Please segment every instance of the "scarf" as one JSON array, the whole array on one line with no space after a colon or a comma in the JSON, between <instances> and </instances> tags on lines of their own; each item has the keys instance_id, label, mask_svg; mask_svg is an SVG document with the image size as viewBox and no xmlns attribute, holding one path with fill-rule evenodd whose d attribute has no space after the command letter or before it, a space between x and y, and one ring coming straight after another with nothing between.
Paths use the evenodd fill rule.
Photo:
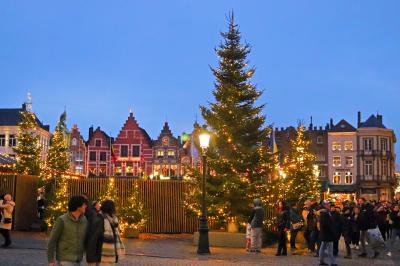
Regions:
<instances>
[{"instance_id":1,"label":"scarf","mask_svg":"<svg viewBox=\"0 0 400 266\"><path fill-rule=\"evenodd\" d=\"M118 256L125 254L125 248L123 243L120 237L118 227L118 220L116 216L111 216L107 214L103 214L104 220L104 233L103 238L102 257L101 262L118 262Z\"/></svg>"}]
</instances>

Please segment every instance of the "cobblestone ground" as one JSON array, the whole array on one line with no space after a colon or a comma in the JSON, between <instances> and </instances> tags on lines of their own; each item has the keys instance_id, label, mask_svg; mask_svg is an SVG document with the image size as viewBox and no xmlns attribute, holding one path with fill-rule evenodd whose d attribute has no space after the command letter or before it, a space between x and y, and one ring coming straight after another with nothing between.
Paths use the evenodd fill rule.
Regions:
<instances>
[{"instance_id":1,"label":"cobblestone ground","mask_svg":"<svg viewBox=\"0 0 400 266\"><path fill-rule=\"evenodd\" d=\"M247 254L243 249L227 248L211 248L212 254L207 256L197 256L196 249L192 244L190 235L181 235L179 236L163 236L147 237L147 239L123 240L126 245L127 253L122 259L120 265L185 265L272 265L283 266L318 265L318 259L308 255L303 249L296 252L300 255L290 255L286 257L274 257L275 248L264 248L262 254ZM13 232L13 238L14 242L11 248L5 249L0 249L0 265L47 265L46 260L46 235L42 233L29 233ZM339 256L338 261L338 265L345 266L396 265L400 265L400 252L396 251L391 258L382 255L377 260L356 258L356 250L354 253L354 259L350 260L346 260ZM397 244L397 248L400 248L400 244Z\"/></svg>"}]
</instances>

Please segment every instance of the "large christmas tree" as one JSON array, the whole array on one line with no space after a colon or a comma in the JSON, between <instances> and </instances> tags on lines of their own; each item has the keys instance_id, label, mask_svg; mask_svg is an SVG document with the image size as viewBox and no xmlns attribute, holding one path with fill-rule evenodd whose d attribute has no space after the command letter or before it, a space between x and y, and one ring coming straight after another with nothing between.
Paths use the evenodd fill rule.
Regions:
<instances>
[{"instance_id":1,"label":"large christmas tree","mask_svg":"<svg viewBox=\"0 0 400 266\"><path fill-rule=\"evenodd\" d=\"M29 111L21 111L20 114L21 119L18 124L19 128L17 139L17 146L13 149L16 154L17 161L16 166L16 172L23 174L34 175L40 175L41 169L41 147L39 144L39 136L36 135L35 132L38 126L35 114Z\"/></svg>"},{"instance_id":2,"label":"large christmas tree","mask_svg":"<svg viewBox=\"0 0 400 266\"><path fill-rule=\"evenodd\" d=\"M256 69L248 66L247 58L250 52L250 45L241 43L241 36L238 26L235 22L233 14L230 14L228 24L228 31L221 34L223 41L215 51L219 57L219 68L211 68L216 79L214 92L215 102L209 103L209 107L202 106L201 111L207 126L211 133L211 139L210 148L207 153L209 166L211 175L208 179L207 192L210 205L208 211L210 215L215 217L221 222L226 222L228 218L245 218L248 214L253 198L260 195L256 188L258 184L264 183L270 171L271 157L263 144L271 130L265 124L266 120L262 112L264 105L257 105L257 101L262 94L250 81Z\"/></svg>"},{"instance_id":3,"label":"large christmas tree","mask_svg":"<svg viewBox=\"0 0 400 266\"><path fill-rule=\"evenodd\" d=\"M57 182L53 184L52 193L49 199L49 204L46 209L45 214L46 216L45 221L48 226L53 226L56 219L61 215L68 211L68 203L70 197L68 191L68 182L66 178L59 178Z\"/></svg>"},{"instance_id":4,"label":"large christmas tree","mask_svg":"<svg viewBox=\"0 0 400 266\"><path fill-rule=\"evenodd\" d=\"M320 183L318 177L317 170L314 164L315 156L310 150L310 141L306 138L304 125L300 124L297 129L296 138L290 141L290 149L289 153L285 159L285 171L286 177L284 181L285 195L286 201L304 203L305 200L310 199L319 199L321 192Z\"/></svg>"},{"instance_id":5,"label":"large christmas tree","mask_svg":"<svg viewBox=\"0 0 400 266\"><path fill-rule=\"evenodd\" d=\"M70 156L66 123L66 112L63 112L58 122L52 137L48 154L47 159L47 169L49 170L50 176L59 175L69 170L70 166Z\"/></svg>"}]
</instances>

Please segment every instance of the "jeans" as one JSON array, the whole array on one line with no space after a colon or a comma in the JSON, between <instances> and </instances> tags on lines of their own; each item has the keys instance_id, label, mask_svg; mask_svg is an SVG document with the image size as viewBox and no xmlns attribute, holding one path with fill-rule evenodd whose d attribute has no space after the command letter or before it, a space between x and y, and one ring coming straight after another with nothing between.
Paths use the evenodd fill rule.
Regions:
<instances>
[{"instance_id":1,"label":"jeans","mask_svg":"<svg viewBox=\"0 0 400 266\"><path fill-rule=\"evenodd\" d=\"M400 240L400 228L392 228L392 234L390 244L391 249L393 249L394 245L395 242L397 237L399 237Z\"/></svg>"},{"instance_id":2,"label":"jeans","mask_svg":"<svg viewBox=\"0 0 400 266\"><path fill-rule=\"evenodd\" d=\"M294 249L296 246L296 238L299 231L298 229L294 230L289 231L291 232L290 237L290 244L292 249Z\"/></svg>"},{"instance_id":3,"label":"jeans","mask_svg":"<svg viewBox=\"0 0 400 266\"><path fill-rule=\"evenodd\" d=\"M0 231L0 232L4 238L5 240L4 245L8 246L9 245L11 244L10 230L1 228Z\"/></svg>"},{"instance_id":4,"label":"jeans","mask_svg":"<svg viewBox=\"0 0 400 266\"><path fill-rule=\"evenodd\" d=\"M286 238L286 232L283 230L279 230L278 233L278 247L277 254L284 255L288 254L287 253Z\"/></svg>"},{"instance_id":5,"label":"jeans","mask_svg":"<svg viewBox=\"0 0 400 266\"><path fill-rule=\"evenodd\" d=\"M318 230L313 230L311 231L310 244L310 249L313 253L315 250L315 245L318 244L318 240L319 232Z\"/></svg>"},{"instance_id":6,"label":"jeans","mask_svg":"<svg viewBox=\"0 0 400 266\"><path fill-rule=\"evenodd\" d=\"M261 250L262 244L262 228L252 228L251 231L251 249L254 250Z\"/></svg>"},{"instance_id":7,"label":"jeans","mask_svg":"<svg viewBox=\"0 0 400 266\"><path fill-rule=\"evenodd\" d=\"M321 241L321 244L319 252L319 257L320 263L325 263L324 260L324 258L326 254L325 252L327 252L327 255L330 259L330 264L336 264L336 260L334 256L333 255L333 242L329 242Z\"/></svg>"},{"instance_id":8,"label":"jeans","mask_svg":"<svg viewBox=\"0 0 400 266\"><path fill-rule=\"evenodd\" d=\"M360 231L355 231L357 232L352 232L352 236L351 243L354 245L358 246L360 241Z\"/></svg>"}]
</instances>

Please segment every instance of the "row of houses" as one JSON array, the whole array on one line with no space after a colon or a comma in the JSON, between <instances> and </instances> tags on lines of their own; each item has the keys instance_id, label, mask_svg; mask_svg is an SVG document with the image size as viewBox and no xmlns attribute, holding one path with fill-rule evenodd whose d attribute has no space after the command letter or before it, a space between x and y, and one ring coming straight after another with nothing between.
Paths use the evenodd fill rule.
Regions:
<instances>
[{"instance_id":1,"label":"row of houses","mask_svg":"<svg viewBox=\"0 0 400 266\"><path fill-rule=\"evenodd\" d=\"M342 120L335 124L332 119L323 127L314 127L312 118L305 135L311 140L311 150L315 155L315 163L318 167L320 179L324 190L330 197L349 198L359 195L372 199L391 198L396 180L395 173L395 166L396 158L395 149L396 137L393 130L384 127L382 115L371 115L364 123L359 112L357 127L352 126L348 121ZM110 136L99 127L90 127L86 141L75 124L70 131L71 172L88 177L97 177L108 176L162 179L184 179L188 166L200 165L199 153L191 139L191 135L187 134L177 137L173 135L166 121L157 138L153 140L145 130L141 128L131 111L116 138ZM22 108L10 109L0 109L0 154L10 157L14 156L13 148L16 144L16 137L18 133L19 112L27 109L25 103ZM284 159L290 148L290 140L296 137L296 127L291 127L274 129L273 137L278 149L282 165ZM44 160L48 151L51 134L48 125L44 125L38 118L38 126L37 130L42 148L42 159Z\"/></svg>"},{"instance_id":2,"label":"row of houses","mask_svg":"<svg viewBox=\"0 0 400 266\"><path fill-rule=\"evenodd\" d=\"M330 197L342 199L351 199L357 195L370 199L378 200L383 199L389 200L393 197L393 189L397 182L396 175L396 156L395 149L396 137L394 131L385 127L383 123L383 115L372 115L362 122L361 112L358 112L357 123L356 128L344 119L335 124L332 119L323 127L316 127L313 125L312 118L305 134L311 142L311 150L315 155L315 163L318 167L320 180L321 180L323 189ZM296 130L293 126L286 128L275 128L274 132L275 140L280 156L281 163L284 163L284 158L288 152L290 140L296 137Z\"/></svg>"}]
</instances>

